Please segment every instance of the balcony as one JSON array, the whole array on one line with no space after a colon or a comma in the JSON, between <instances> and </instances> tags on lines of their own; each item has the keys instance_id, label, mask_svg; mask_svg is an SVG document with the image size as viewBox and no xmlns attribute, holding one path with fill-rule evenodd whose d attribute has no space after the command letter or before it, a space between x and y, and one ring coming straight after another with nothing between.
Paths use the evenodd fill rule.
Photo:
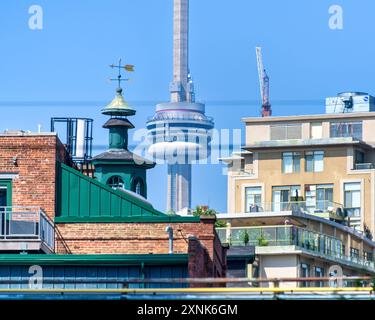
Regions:
<instances>
[{"instance_id":1,"label":"balcony","mask_svg":"<svg viewBox=\"0 0 375 320\"><path fill-rule=\"evenodd\" d=\"M29 251L49 253L54 252L54 240L55 234L53 222L48 217L39 207L0 207L0 251Z\"/></svg>"},{"instance_id":2,"label":"balcony","mask_svg":"<svg viewBox=\"0 0 375 320\"><path fill-rule=\"evenodd\" d=\"M303 253L311 254L331 261L331 262L344 264L356 268L364 268L375 273L375 266L374 261L369 261L361 256L353 257L346 255L342 241L336 238L295 226L288 225L286 226L258 227L243 227L221 228L216 229L219 237L222 243L227 243L234 246L254 245L257 249L255 253L259 253L263 247L268 247L267 253L272 253L272 248L283 246L294 246L296 250L300 250Z\"/></svg>"},{"instance_id":3,"label":"balcony","mask_svg":"<svg viewBox=\"0 0 375 320\"><path fill-rule=\"evenodd\" d=\"M315 215L323 218L336 220L343 221L347 215L347 211L341 204L330 201L325 200L321 201L318 200L313 202L309 201L297 201L281 202L263 203L253 204L248 206L248 213L253 213L291 211L294 213L303 213Z\"/></svg>"}]
</instances>

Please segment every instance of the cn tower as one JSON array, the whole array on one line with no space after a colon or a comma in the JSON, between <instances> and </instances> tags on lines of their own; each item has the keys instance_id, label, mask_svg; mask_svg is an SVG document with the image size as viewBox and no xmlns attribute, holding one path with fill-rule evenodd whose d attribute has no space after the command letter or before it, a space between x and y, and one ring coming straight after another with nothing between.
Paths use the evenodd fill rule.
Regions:
<instances>
[{"instance_id":1,"label":"cn tower","mask_svg":"<svg viewBox=\"0 0 375 320\"><path fill-rule=\"evenodd\" d=\"M189 68L189 0L174 0L173 60L173 80L170 84L170 102L157 104L155 114L147 122L148 137L151 142L149 153L156 158L165 160L168 165L167 211L180 212L184 209L191 207L192 164L208 158L210 151L211 132L214 126L213 118L205 116L205 105L195 101L194 87Z\"/></svg>"}]
</instances>

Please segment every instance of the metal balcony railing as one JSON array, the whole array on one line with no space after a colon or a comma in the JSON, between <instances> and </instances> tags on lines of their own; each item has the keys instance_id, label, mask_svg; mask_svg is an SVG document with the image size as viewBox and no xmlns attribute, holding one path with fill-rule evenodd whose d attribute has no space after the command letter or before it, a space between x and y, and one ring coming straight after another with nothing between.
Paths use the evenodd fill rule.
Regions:
<instances>
[{"instance_id":1,"label":"metal balcony railing","mask_svg":"<svg viewBox=\"0 0 375 320\"><path fill-rule=\"evenodd\" d=\"M319 254L326 258L339 262L350 264L359 267L365 267L375 272L375 264L373 260L366 259L362 256L354 257L346 254L345 247L340 239L325 235L317 232L294 226L287 225L285 226L255 227L245 227L217 228L216 230L222 243L227 243L233 246L237 246L252 245L257 247L272 246L286 246L293 245L306 251Z\"/></svg>"},{"instance_id":2,"label":"metal balcony railing","mask_svg":"<svg viewBox=\"0 0 375 320\"><path fill-rule=\"evenodd\" d=\"M39 241L48 247L53 253L55 243L54 239L55 237L54 224L42 210L41 208L37 207L14 206L10 207L0 207L0 245L2 241Z\"/></svg>"}]
</instances>

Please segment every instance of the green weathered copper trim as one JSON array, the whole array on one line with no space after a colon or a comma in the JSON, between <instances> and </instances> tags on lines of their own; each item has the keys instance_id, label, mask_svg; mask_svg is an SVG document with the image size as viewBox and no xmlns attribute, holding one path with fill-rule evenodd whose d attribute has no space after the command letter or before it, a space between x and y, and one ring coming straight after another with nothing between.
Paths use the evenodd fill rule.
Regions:
<instances>
[{"instance_id":1,"label":"green weathered copper trim","mask_svg":"<svg viewBox=\"0 0 375 320\"><path fill-rule=\"evenodd\" d=\"M55 217L54 221L58 224L59 223L159 223L200 223L200 217L192 217L170 216L166 215L164 216L136 216L130 217L132 216L126 217Z\"/></svg>"},{"instance_id":2,"label":"green weathered copper trim","mask_svg":"<svg viewBox=\"0 0 375 320\"><path fill-rule=\"evenodd\" d=\"M188 261L188 254L86 254L88 255L80 254L20 254L0 254L0 265L81 265L111 265L115 266L120 265L141 265L142 263L145 265L159 265L186 264Z\"/></svg>"},{"instance_id":3,"label":"green weathered copper trim","mask_svg":"<svg viewBox=\"0 0 375 320\"><path fill-rule=\"evenodd\" d=\"M139 167L148 167L153 168L157 164L153 163L146 163L138 164L133 160L127 161L114 159L112 160L105 160L95 159L92 161L94 165L112 165L135 164Z\"/></svg>"},{"instance_id":4,"label":"green weathered copper trim","mask_svg":"<svg viewBox=\"0 0 375 320\"><path fill-rule=\"evenodd\" d=\"M6 206L12 206L12 180L10 179L0 179L0 186L5 186L7 189L7 193Z\"/></svg>"}]
</instances>

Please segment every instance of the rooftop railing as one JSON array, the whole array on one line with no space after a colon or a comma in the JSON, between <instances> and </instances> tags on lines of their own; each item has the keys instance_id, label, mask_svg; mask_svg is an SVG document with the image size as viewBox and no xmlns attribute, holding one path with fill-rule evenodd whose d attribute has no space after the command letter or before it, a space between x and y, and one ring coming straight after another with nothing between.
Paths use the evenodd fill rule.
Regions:
<instances>
[{"instance_id":1,"label":"rooftop railing","mask_svg":"<svg viewBox=\"0 0 375 320\"><path fill-rule=\"evenodd\" d=\"M353 257L345 253L345 247L340 239L336 238L313 231L291 225L284 226L256 227L242 227L220 228L216 229L219 237L222 243L227 243L233 246L237 246L252 245L257 247L274 246L295 246L308 252L315 253L329 259L359 267L365 267L375 272L375 265L373 260L368 260L362 256Z\"/></svg>"},{"instance_id":2,"label":"rooftop railing","mask_svg":"<svg viewBox=\"0 0 375 320\"><path fill-rule=\"evenodd\" d=\"M38 207L13 206L11 207L0 207L0 245L2 241L38 241L38 240L48 247L53 253L54 249L54 224L42 210Z\"/></svg>"}]
</instances>

